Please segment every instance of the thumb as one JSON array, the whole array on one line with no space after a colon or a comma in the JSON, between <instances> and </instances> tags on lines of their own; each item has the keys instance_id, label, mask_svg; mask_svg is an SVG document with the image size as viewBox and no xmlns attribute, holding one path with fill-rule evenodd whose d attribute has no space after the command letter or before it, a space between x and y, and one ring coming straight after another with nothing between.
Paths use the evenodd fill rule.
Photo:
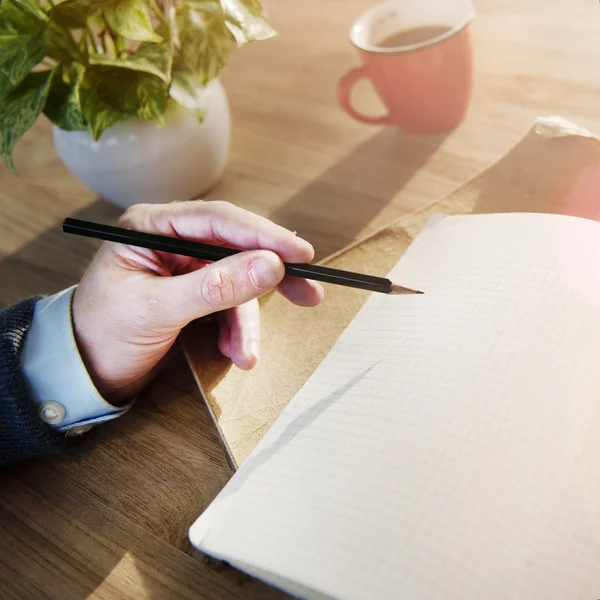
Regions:
<instances>
[{"instance_id":1,"label":"thumb","mask_svg":"<svg viewBox=\"0 0 600 600\"><path fill-rule=\"evenodd\" d=\"M165 299L170 313L179 326L183 326L195 319L243 304L263 294L278 285L285 275L284 264L277 254L266 250L255 250L244 252L218 261L190 273L172 277L160 278L159 283L162 287L161 293Z\"/></svg>"}]
</instances>

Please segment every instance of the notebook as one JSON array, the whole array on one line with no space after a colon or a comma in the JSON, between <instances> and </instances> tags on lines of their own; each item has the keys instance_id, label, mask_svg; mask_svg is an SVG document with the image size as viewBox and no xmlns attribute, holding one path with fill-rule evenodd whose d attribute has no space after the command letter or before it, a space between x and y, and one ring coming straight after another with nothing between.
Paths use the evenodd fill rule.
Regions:
<instances>
[{"instance_id":1,"label":"notebook","mask_svg":"<svg viewBox=\"0 0 600 600\"><path fill-rule=\"evenodd\" d=\"M301 598L440 600L495 599L596 600L600 593L600 223L575 217L538 214L491 214L439 218L424 228L389 275L393 281L425 291L424 295L401 296L372 295L319 366L230 481L189 530L195 547Z\"/></svg>"}]
</instances>

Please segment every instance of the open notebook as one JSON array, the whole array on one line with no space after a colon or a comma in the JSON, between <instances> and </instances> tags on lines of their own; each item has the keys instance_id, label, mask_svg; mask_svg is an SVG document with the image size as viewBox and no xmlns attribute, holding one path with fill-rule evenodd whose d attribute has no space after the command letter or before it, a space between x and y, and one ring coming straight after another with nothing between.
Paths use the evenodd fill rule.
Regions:
<instances>
[{"instance_id":1,"label":"open notebook","mask_svg":"<svg viewBox=\"0 0 600 600\"><path fill-rule=\"evenodd\" d=\"M494 599L595 600L600 597L600 223L567 216L529 214L453 216L436 220L424 229L389 275L394 281L426 292L415 296L372 295L321 364L224 489L190 529L193 545L289 592L308 598L441 600Z\"/></svg>"}]
</instances>

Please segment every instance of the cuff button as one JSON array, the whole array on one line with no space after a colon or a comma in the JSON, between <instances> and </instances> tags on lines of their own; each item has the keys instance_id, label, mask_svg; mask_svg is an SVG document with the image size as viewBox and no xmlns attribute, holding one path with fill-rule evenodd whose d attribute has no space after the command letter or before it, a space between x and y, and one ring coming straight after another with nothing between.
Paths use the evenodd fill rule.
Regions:
<instances>
[{"instance_id":1,"label":"cuff button","mask_svg":"<svg viewBox=\"0 0 600 600\"><path fill-rule=\"evenodd\" d=\"M39 407L38 414L39 418L44 422L51 425L58 424L64 420L66 413L64 406L57 402L49 401L44 403Z\"/></svg>"},{"instance_id":2,"label":"cuff button","mask_svg":"<svg viewBox=\"0 0 600 600\"><path fill-rule=\"evenodd\" d=\"M94 427L90 423L85 425L73 426L66 431L66 436L71 437L78 436L88 432Z\"/></svg>"}]
</instances>

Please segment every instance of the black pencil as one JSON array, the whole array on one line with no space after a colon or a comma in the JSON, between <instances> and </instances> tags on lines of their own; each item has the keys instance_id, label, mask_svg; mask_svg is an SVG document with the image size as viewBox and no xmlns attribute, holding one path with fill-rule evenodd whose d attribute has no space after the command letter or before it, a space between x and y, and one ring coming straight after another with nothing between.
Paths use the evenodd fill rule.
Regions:
<instances>
[{"instance_id":1,"label":"black pencil","mask_svg":"<svg viewBox=\"0 0 600 600\"><path fill-rule=\"evenodd\" d=\"M196 258L207 261L216 261L243 251L182 239L137 231L71 218L66 218L63 223L63 232L109 241ZM285 263L286 275L376 292L391 294L418 294L424 293L395 284L387 278L378 277L311 264Z\"/></svg>"}]
</instances>

